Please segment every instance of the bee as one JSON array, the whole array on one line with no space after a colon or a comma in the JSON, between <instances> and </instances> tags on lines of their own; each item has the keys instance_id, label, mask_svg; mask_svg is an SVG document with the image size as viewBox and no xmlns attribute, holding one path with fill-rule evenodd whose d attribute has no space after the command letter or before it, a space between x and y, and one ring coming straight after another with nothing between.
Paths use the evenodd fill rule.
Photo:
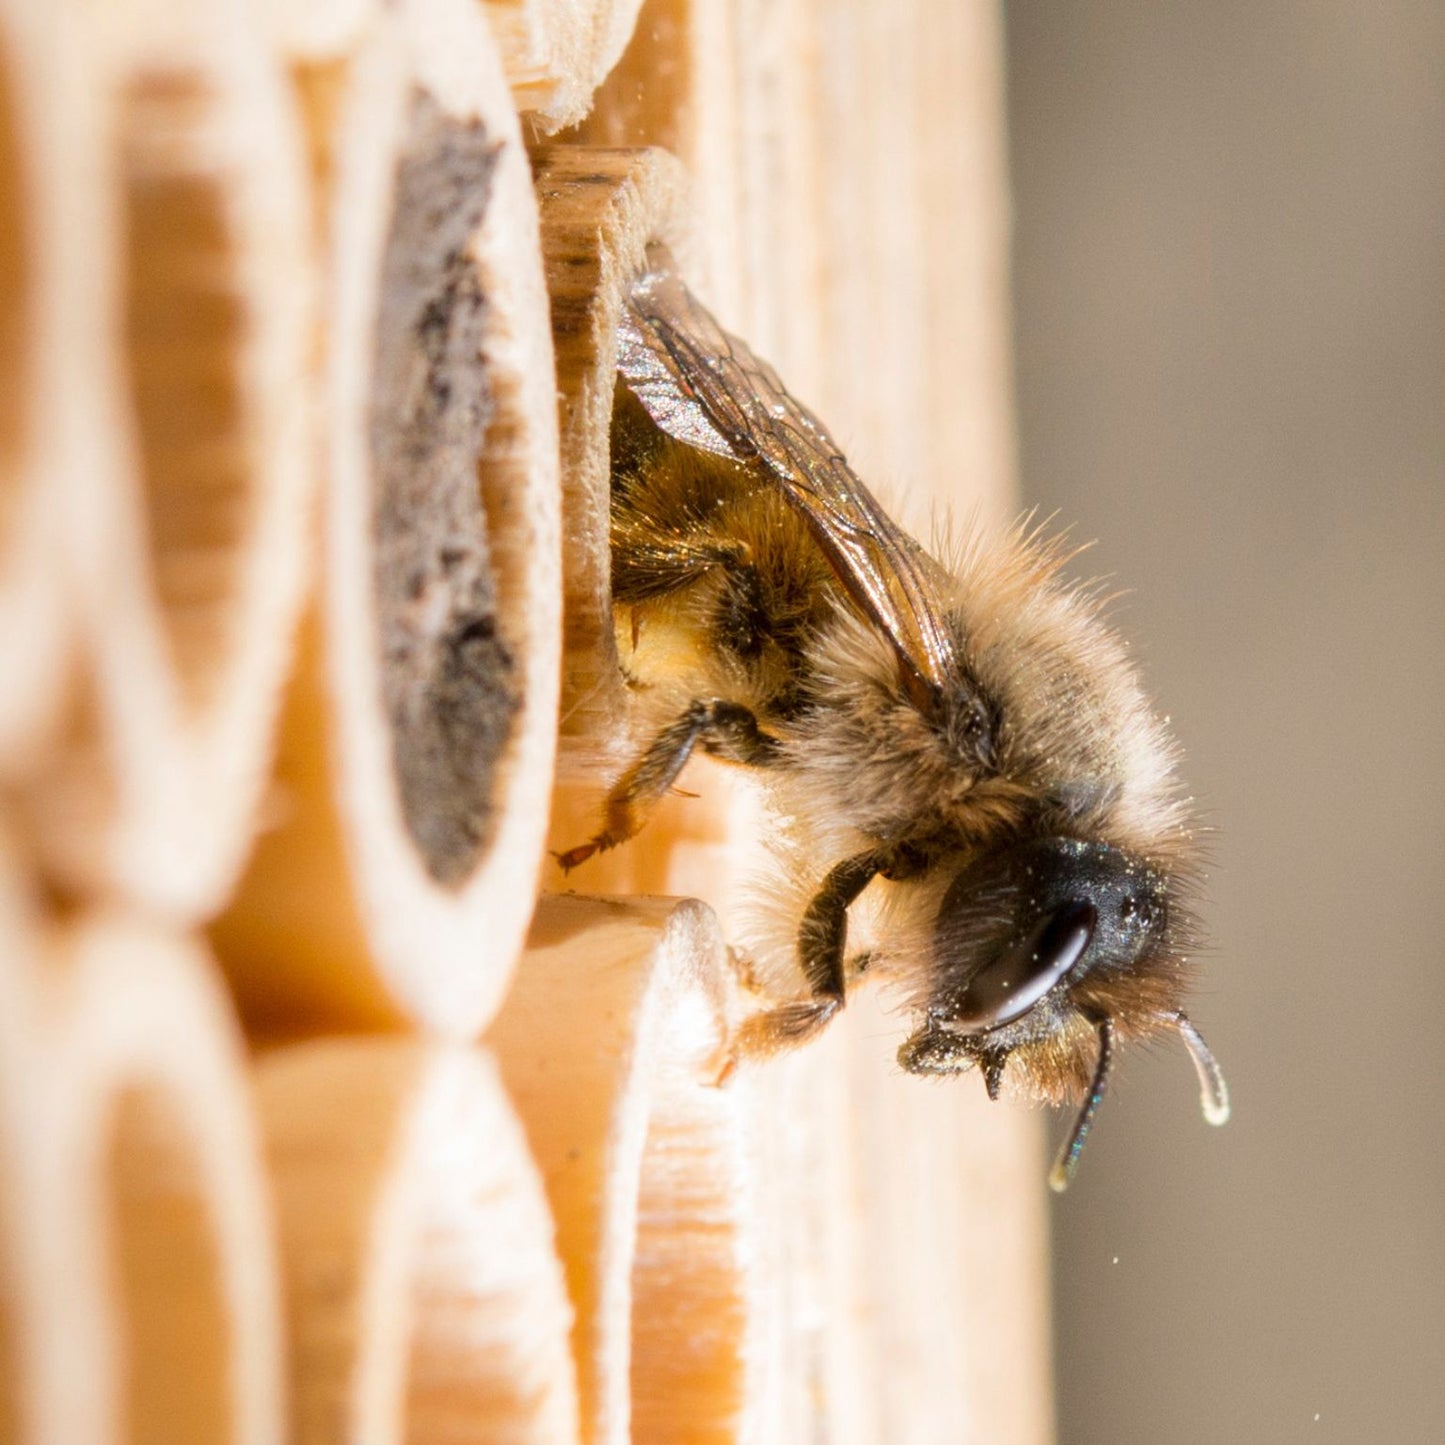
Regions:
<instances>
[{"instance_id":1,"label":"bee","mask_svg":"<svg viewBox=\"0 0 1445 1445\"><path fill-rule=\"evenodd\" d=\"M695 751L759 772L791 840L783 855L796 993L744 1019L733 1045L735 1058L761 1057L809 1041L837 1015L863 968L887 978L916 1023L897 1055L903 1070L932 1077L978 1069L992 1100L1006 1084L1037 1100L1081 1105L1049 1179L1060 1190L1070 1181L1108 1086L1117 1041L1174 1030L1197 1067L1206 1119L1221 1124L1229 1112L1222 1072L1181 1006L1191 978L1194 827L1175 776L1175 748L1091 592L1060 580L1066 552L1020 527L1001 542L974 541L945 565L904 532L879 505L816 416L788 393L771 367L721 327L684 284L666 251L655 246L625 305L619 328L611 500L612 593L620 656L650 724L645 744L609 792L599 833L558 858L565 870L634 836ZM850 911L866 891L875 901L877 944L864 954L849 953Z\"/></svg>"}]
</instances>

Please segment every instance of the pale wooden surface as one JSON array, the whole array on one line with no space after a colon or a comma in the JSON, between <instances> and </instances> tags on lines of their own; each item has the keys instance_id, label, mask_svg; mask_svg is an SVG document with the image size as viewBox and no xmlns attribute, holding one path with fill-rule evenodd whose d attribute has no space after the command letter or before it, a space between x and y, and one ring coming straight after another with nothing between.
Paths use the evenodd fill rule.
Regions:
<instances>
[{"instance_id":1,"label":"pale wooden surface","mask_svg":"<svg viewBox=\"0 0 1445 1445\"><path fill-rule=\"evenodd\" d=\"M25 0L10 0L0 12L6 33L7 57L0 98L5 117L0 136L0 344L0 552L0 648L11 684L0 693L0 775L13 779L32 768L55 727L63 689L74 663L75 603L64 583L61 490L68 472L83 461L84 445L63 403L72 331L82 312L54 304L81 239L74 222L74 188L64 182L82 153L73 136L74 115L57 107L70 65L59 30Z\"/></svg>"},{"instance_id":2,"label":"pale wooden surface","mask_svg":"<svg viewBox=\"0 0 1445 1445\"><path fill-rule=\"evenodd\" d=\"M587 112L595 90L615 64L631 36L641 0L473 0L483 5L499 46L517 107L545 132L579 121Z\"/></svg>"}]
</instances>

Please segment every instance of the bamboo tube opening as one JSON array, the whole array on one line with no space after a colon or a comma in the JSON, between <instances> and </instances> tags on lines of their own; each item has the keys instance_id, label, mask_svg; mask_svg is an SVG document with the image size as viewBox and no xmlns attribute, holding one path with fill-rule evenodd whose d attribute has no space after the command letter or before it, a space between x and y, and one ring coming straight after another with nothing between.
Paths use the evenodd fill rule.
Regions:
<instances>
[{"instance_id":1,"label":"bamboo tube opening","mask_svg":"<svg viewBox=\"0 0 1445 1445\"><path fill-rule=\"evenodd\" d=\"M550 788L556 691L556 449L551 357L544 328L545 296L533 255L524 253L535 224L527 169L489 35L474 11L448 0L416 0L412 8L414 70L392 178L391 213L380 261L368 414L380 676L394 781L403 824L431 882L456 891L473 882L492 848L535 855L542 836L529 822Z\"/></svg>"},{"instance_id":2,"label":"bamboo tube opening","mask_svg":"<svg viewBox=\"0 0 1445 1445\"><path fill-rule=\"evenodd\" d=\"M186 1445L202 1439L224 1445L236 1439L231 1399L230 1325L213 1219L203 1174L187 1137L186 1122L163 1087L137 1085L122 1090L114 1102L104 1173L111 1225L110 1251L120 1324L123 1405L118 1440L153 1445Z\"/></svg>"},{"instance_id":3,"label":"bamboo tube opening","mask_svg":"<svg viewBox=\"0 0 1445 1445\"><path fill-rule=\"evenodd\" d=\"M50 381L67 408L57 426L77 433L57 484L65 505L62 543L86 664L53 766L36 773L27 798L55 883L68 894L116 896L188 922L216 911L234 881L249 844L302 594L314 465L307 363L312 319L311 254L302 139L294 111L243 7L160 0L123 16L102 10L70 29L57 120L70 168L49 279L69 344Z\"/></svg>"},{"instance_id":4,"label":"bamboo tube opening","mask_svg":"<svg viewBox=\"0 0 1445 1445\"><path fill-rule=\"evenodd\" d=\"M212 705L234 650L241 557L253 524L257 478L248 449L244 364L248 325L245 267L229 213L234 158L226 154L226 112L208 78L198 72L152 70L133 77L124 88L116 123L122 214L124 378L137 435L137 464L159 615L180 690L188 707L200 711Z\"/></svg>"},{"instance_id":5,"label":"bamboo tube opening","mask_svg":"<svg viewBox=\"0 0 1445 1445\"><path fill-rule=\"evenodd\" d=\"M326 514L322 593L283 726L279 780L293 806L287 824L261 840L240 895L214 933L249 1016L258 1028L296 1033L346 1023L418 1020L452 1037L476 1035L496 1006L528 925L542 853L555 747L561 602L555 387L530 170L485 21L469 0L415 0L377 23L341 73L328 66L324 97L308 85L317 169L329 179L332 281L323 322L328 374Z\"/></svg>"},{"instance_id":6,"label":"bamboo tube opening","mask_svg":"<svg viewBox=\"0 0 1445 1445\"><path fill-rule=\"evenodd\" d=\"M444 1445L480 1440L563 1445L576 1438L576 1393L565 1337L570 1318L544 1195L522 1135L489 1059L478 1050L391 1040L326 1040L278 1050L261 1066L260 1095L277 1183L296 1379L292 1438L301 1445L346 1438Z\"/></svg>"},{"instance_id":7,"label":"bamboo tube opening","mask_svg":"<svg viewBox=\"0 0 1445 1445\"><path fill-rule=\"evenodd\" d=\"M504 1104L488 1065L486 1106L458 1092L443 1108L448 1117L436 1124L439 1140L466 1138L487 1144L459 1168L454 1145L445 1142L425 1160L427 1198L417 1227L409 1286L414 1332L409 1351L405 1411L407 1445L466 1445L470 1441L509 1439L544 1442L576 1436L575 1380L564 1337L570 1312L552 1242L550 1217L520 1130Z\"/></svg>"},{"instance_id":8,"label":"bamboo tube opening","mask_svg":"<svg viewBox=\"0 0 1445 1445\"><path fill-rule=\"evenodd\" d=\"M52 739L74 656L72 610L64 573L59 524L66 476L84 461L84 405L64 393L76 338L71 320L85 310L72 296L59 294L57 253L68 249L65 234L74 221L74 153L68 142L72 114L64 94L65 48L43 8L8 2L0 6L0 657L5 658L7 685L0 695L0 776L13 783L30 777Z\"/></svg>"},{"instance_id":9,"label":"bamboo tube opening","mask_svg":"<svg viewBox=\"0 0 1445 1445\"><path fill-rule=\"evenodd\" d=\"M613 630L610 569L611 436L616 384L616 330L628 287L646 267L647 247L656 240L668 246L684 267L694 250L687 221L687 184L678 162L660 150L591 148L559 144L537 148L534 159L557 362L564 508L563 563L564 629L558 786L553 796L548 846L562 852L596 833L604 790L651 740L639 734L629 693L623 682ZM592 893L691 893L706 870L679 868L679 842L700 846L685 853L708 856L714 881L721 872L722 821L736 792L719 768L708 775L705 800L672 796L662 800L643 834L627 845L589 859L574 881ZM551 886L559 886L561 873L549 869Z\"/></svg>"},{"instance_id":10,"label":"bamboo tube opening","mask_svg":"<svg viewBox=\"0 0 1445 1445\"><path fill-rule=\"evenodd\" d=\"M628 284L645 268L646 246L656 239L686 251L685 181L675 160L657 150L600 150L559 145L540 148L534 155L544 258L551 304L559 399L565 530L563 541L564 634L561 753L558 762L565 782L594 773L598 739L620 740L616 734L627 709L612 628L610 575L611 426L616 380L616 331Z\"/></svg>"},{"instance_id":11,"label":"bamboo tube opening","mask_svg":"<svg viewBox=\"0 0 1445 1445\"><path fill-rule=\"evenodd\" d=\"M38 1442L103 1439L161 1445L214 1440L236 1445L278 1445L283 1403L278 1297L269 1200L241 1045L225 998L206 961L183 938L104 914L57 933L38 979L46 1004L29 1093L34 1164L25 1237L31 1243L30 1280L40 1311L27 1339Z\"/></svg>"}]
</instances>

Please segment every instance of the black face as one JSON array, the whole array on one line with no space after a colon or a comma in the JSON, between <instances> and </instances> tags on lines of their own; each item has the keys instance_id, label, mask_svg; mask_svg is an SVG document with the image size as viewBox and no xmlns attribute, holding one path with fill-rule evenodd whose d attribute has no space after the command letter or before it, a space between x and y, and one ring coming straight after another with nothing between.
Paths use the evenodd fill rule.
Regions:
<instances>
[{"instance_id":1,"label":"black face","mask_svg":"<svg viewBox=\"0 0 1445 1445\"><path fill-rule=\"evenodd\" d=\"M947 888L936 919L924 1024L899 1049L899 1064L912 1074L939 1075L979 1068L990 1098L998 1098L1009 1058L1019 1057L1036 1097L1083 1099L1077 1118L1049 1178L1054 1189L1067 1187L1105 1094L1120 1020L1137 1031L1159 1026L1177 1029L1198 1071L1205 1117L1212 1123L1224 1123L1229 1113L1227 1090L1214 1057L1178 1005L1184 979L1178 954L1183 917L1170 918L1167 879L1150 864L1106 844L1038 837L988 855L966 866Z\"/></svg>"},{"instance_id":2,"label":"black face","mask_svg":"<svg viewBox=\"0 0 1445 1445\"><path fill-rule=\"evenodd\" d=\"M1109 845L1066 839L1035 839L984 857L964 869L949 887L941 905L934 931L936 974L930 1022L954 1032L976 1034L998 1030L1019 1035L1011 1044L1036 1033L1023 1022L1037 1010L1043 1026L1059 1011L1044 1004L1059 984L1098 970L1127 970L1163 935L1167 909L1164 879L1146 864Z\"/></svg>"}]
</instances>

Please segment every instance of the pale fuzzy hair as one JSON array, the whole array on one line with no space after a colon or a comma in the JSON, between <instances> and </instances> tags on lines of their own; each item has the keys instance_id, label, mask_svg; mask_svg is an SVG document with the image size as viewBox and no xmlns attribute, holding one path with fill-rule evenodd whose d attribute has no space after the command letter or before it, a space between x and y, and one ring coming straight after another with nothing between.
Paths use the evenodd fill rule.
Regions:
<instances>
[{"instance_id":1,"label":"pale fuzzy hair","mask_svg":"<svg viewBox=\"0 0 1445 1445\"><path fill-rule=\"evenodd\" d=\"M1099 589L1061 580L1060 569L1083 549L1069 547L1064 539L1046 539L1024 521L998 539L976 534L949 550L944 602L963 639L965 661L984 689L999 701L1004 722L998 766L1005 775L1047 782L1075 773L1108 784L1092 822L1115 846L1166 863L1189 853L1192 834L1189 807L1177 779L1178 747L1144 694L1126 645L1107 623Z\"/></svg>"}]
</instances>

